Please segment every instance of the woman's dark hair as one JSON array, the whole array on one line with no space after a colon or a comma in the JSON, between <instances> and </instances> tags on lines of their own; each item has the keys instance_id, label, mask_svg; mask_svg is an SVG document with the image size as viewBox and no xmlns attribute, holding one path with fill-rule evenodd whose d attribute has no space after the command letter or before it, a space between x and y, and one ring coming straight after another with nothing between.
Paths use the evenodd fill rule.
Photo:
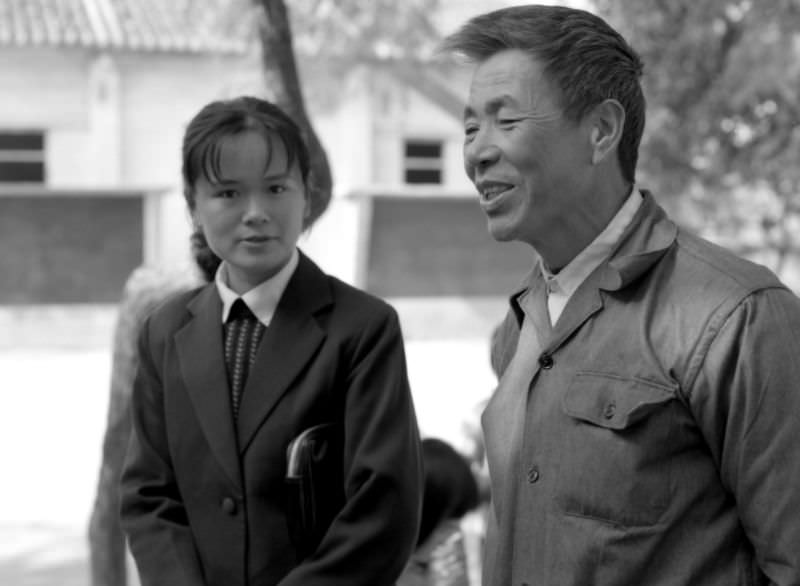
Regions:
<instances>
[{"instance_id":1,"label":"woman's dark hair","mask_svg":"<svg viewBox=\"0 0 800 586\"><path fill-rule=\"evenodd\" d=\"M209 246L204 234L201 229L195 228L190 237L190 241L191 253L195 263L199 270L201 278L206 282L213 282L217 270L222 260L213 252Z\"/></svg>"},{"instance_id":2,"label":"woman's dark hair","mask_svg":"<svg viewBox=\"0 0 800 586\"><path fill-rule=\"evenodd\" d=\"M195 185L200 176L212 181L219 178L220 170L221 146L223 139L247 131L255 131L263 137L267 145L268 158L272 155L274 140L280 140L287 154L287 167L297 163L309 198L316 190L309 189L310 155L301 128L279 107L266 100L250 96L243 96L232 99L215 101L203 107L190 121L184 134L182 149L182 173L185 199L190 210L195 207ZM221 261L208 246L207 240L200 229L196 229L191 237L192 253L196 263L205 277L210 281Z\"/></svg>"},{"instance_id":3,"label":"woman's dark hair","mask_svg":"<svg viewBox=\"0 0 800 586\"><path fill-rule=\"evenodd\" d=\"M247 131L255 131L263 137L269 148L278 139L286 149L288 167L297 162L304 182L308 181L310 170L310 156L300 128L290 117L277 106L266 100L250 96L243 96L232 99L211 102L201 109L190 121L185 131L182 150L183 156L182 171L185 197L190 209L195 208L194 189L196 181L202 176L211 181L217 180L220 172L221 144L223 139ZM274 149L267 148L269 158Z\"/></svg>"},{"instance_id":4,"label":"woman's dark hair","mask_svg":"<svg viewBox=\"0 0 800 586\"><path fill-rule=\"evenodd\" d=\"M422 453L425 475L421 525L417 542L418 546L427 540L439 524L448 519L458 519L475 508L480 504L478 485L467 460L448 443L436 438L424 438L422 442Z\"/></svg>"},{"instance_id":5,"label":"woman's dark hair","mask_svg":"<svg viewBox=\"0 0 800 586\"><path fill-rule=\"evenodd\" d=\"M546 77L560 93L562 109L566 118L577 122L593 108L607 99L616 99L625 110L625 121L618 149L618 157L622 174L626 181L634 183L639 147L645 124L645 100L640 84L643 68L641 59L620 34L599 17L586 11L566 7L538 5L533 4L505 8L475 17L444 41L443 48L481 62L499 52L509 49L523 50L543 64Z\"/></svg>"}]
</instances>

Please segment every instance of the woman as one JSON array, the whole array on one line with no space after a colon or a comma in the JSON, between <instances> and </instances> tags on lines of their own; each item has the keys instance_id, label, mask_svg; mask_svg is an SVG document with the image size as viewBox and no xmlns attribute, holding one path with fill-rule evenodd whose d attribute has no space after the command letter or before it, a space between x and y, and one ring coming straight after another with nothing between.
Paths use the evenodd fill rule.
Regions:
<instances>
[{"instance_id":1,"label":"woman","mask_svg":"<svg viewBox=\"0 0 800 586\"><path fill-rule=\"evenodd\" d=\"M175 297L156 310L145 323L139 340L140 366L134 386L133 409L134 432L122 477L122 521L144 586L390 585L395 582L414 546L418 528L422 477L417 426L407 379L402 336L395 311L384 302L327 275L297 249L297 240L309 223L309 156L298 127L279 108L262 99L244 97L208 104L190 121L183 143L183 175L186 199L197 233L221 260L213 283ZM302 550L289 529L297 525L285 480L287 447L302 431L329 422L338 435L339 482L332 476L331 494L341 493L342 500L311 552Z\"/></svg>"}]
</instances>

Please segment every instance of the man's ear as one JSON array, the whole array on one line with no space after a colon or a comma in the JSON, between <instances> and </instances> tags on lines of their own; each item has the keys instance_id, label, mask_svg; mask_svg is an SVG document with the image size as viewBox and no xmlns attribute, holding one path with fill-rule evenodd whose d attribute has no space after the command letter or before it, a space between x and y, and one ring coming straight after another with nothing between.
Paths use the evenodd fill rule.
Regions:
<instances>
[{"instance_id":1,"label":"man's ear","mask_svg":"<svg viewBox=\"0 0 800 586\"><path fill-rule=\"evenodd\" d=\"M618 144L621 138L625 120L625 111L622 105L615 99L606 99L595 107L591 114L592 126L590 135L592 151L592 163L596 165L607 159L616 152Z\"/></svg>"}]
</instances>

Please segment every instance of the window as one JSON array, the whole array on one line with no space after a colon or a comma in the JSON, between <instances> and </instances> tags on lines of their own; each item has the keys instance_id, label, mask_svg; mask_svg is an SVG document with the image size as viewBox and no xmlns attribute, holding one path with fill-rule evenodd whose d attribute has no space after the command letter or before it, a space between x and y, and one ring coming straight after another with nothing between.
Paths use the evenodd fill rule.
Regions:
<instances>
[{"instance_id":1,"label":"window","mask_svg":"<svg viewBox=\"0 0 800 586\"><path fill-rule=\"evenodd\" d=\"M0 131L0 183L29 183L42 184L45 182L44 133L35 131Z\"/></svg>"},{"instance_id":2,"label":"window","mask_svg":"<svg viewBox=\"0 0 800 586\"><path fill-rule=\"evenodd\" d=\"M407 140L405 144L404 173L404 179L406 184L442 184L442 141L434 141Z\"/></svg>"}]
</instances>

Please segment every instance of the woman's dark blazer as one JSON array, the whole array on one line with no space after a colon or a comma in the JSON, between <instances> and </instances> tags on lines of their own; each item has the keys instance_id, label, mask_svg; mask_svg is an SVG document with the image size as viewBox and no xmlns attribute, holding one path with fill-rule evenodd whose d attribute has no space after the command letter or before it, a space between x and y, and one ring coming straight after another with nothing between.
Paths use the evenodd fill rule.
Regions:
<instances>
[{"instance_id":1,"label":"woman's dark blazer","mask_svg":"<svg viewBox=\"0 0 800 586\"><path fill-rule=\"evenodd\" d=\"M214 284L173 297L146 320L139 342L140 364L133 391L133 431L121 482L122 520L144 586L240 586L391 585L400 574L416 542L421 503L422 479L418 431L407 376L402 337L396 313L388 304L327 275L301 253L299 264L280 301L271 325L266 329L246 383L237 423L233 422L224 362L220 299ZM331 420L344 422L344 487L346 502L314 554L299 564L287 531L284 483L287 445L302 429Z\"/></svg>"}]
</instances>

